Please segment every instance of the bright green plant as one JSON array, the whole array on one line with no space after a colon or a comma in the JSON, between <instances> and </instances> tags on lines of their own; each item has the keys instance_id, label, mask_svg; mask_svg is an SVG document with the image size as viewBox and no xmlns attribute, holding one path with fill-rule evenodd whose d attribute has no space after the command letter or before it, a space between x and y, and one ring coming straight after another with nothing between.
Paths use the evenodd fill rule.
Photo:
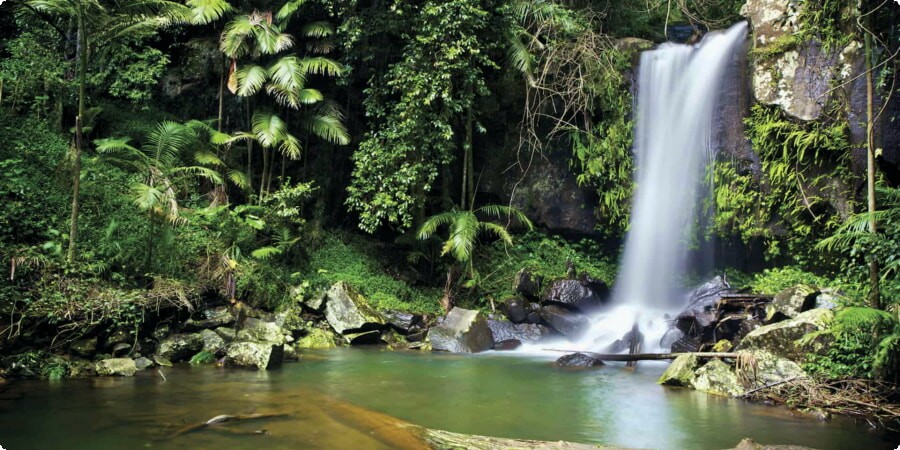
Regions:
<instances>
[{"instance_id":1,"label":"bright green plant","mask_svg":"<svg viewBox=\"0 0 900 450\"><path fill-rule=\"evenodd\" d=\"M847 307L837 313L831 326L827 331L816 333L806 339L827 335L835 339L825 355L810 355L805 368L811 372L822 374L831 378L876 378L896 381L900 375L900 359L897 355L900 348L900 323L894 315L880 310L864 307Z\"/></svg>"},{"instance_id":2,"label":"bright green plant","mask_svg":"<svg viewBox=\"0 0 900 450\"><path fill-rule=\"evenodd\" d=\"M480 208L462 211L454 210L434 215L427 219L419 228L416 237L422 241L431 238L441 226L447 225L449 231L448 235L442 246L441 256L449 254L462 266L467 273L470 281L475 282L477 275L474 268L473 259L479 235L483 233L492 234L507 244L512 245L512 237L507 229L511 223L522 224L530 230L533 229L533 224L522 212L512 207L496 205L487 205ZM508 222L504 225L483 220L482 217L494 217Z\"/></svg>"}]
</instances>

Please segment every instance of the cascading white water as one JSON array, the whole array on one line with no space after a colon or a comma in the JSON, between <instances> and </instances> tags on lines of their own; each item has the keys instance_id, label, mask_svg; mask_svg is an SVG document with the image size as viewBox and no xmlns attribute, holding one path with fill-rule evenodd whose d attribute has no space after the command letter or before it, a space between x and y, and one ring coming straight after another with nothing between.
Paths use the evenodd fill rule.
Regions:
<instances>
[{"instance_id":1,"label":"cascading white water","mask_svg":"<svg viewBox=\"0 0 900 450\"><path fill-rule=\"evenodd\" d=\"M613 294L612 310L596 315L591 329L581 341L581 348L596 348L620 338L637 322L645 336L644 350L657 350L659 339L668 327L663 316L683 308L684 290L680 283L688 268L686 260L705 170L713 158L712 137L714 118L722 82L737 51L743 49L748 24L742 22L725 31L708 34L699 45L664 44L641 55L635 135L636 189L632 210L631 225L627 235L620 271Z\"/></svg>"}]
</instances>

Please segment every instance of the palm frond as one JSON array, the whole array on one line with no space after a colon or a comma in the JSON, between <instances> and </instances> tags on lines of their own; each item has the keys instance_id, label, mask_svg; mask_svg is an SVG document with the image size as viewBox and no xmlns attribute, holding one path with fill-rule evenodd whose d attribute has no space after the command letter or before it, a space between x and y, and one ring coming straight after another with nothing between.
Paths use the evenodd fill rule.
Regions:
<instances>
[{"instance_id":1,"label":"palm frond","mask_svg":"<svg viewBox=\"0 0 900 450\"><path fill-rule=\"evenodd\" d=\"M345 69L340 63L329 58L323 57L308 57L300 60L300 63L303 73L330 76L337 76L343 74Z\"/></svg>"},{"instance_id":2,"label":"palm frond","mask_svg":"<svg viewBox=\"0 0 900 450\"><path fill-rule=\"evenodd\" d=\"M458 262L465 262L471 259L478 231L478 219L473 213L466 211L458 214L451 226L450 238L446 241L442 250L442 254L450 253Z\"/></svg>"},{"instance_id":3,"label":"palm frond","mask_svg":"<svg viewBox=\"0 0 900 450\"><path fill-rule=\"evenodd\" d=\"M181 124L171 121L163 121L152 131L147 136L147 145L144 149L145 154L153 160L162 162L166 165L173 166L177 160L181 152L188 148L196 138L196 133L192 130Z\"/></svg>"},{"instance_id":4,"label":"palm frond","mask_svg":"<svg viewBox=\"0 0 900 450\"><path fill-rule=\"evenodd\" d=\"M184 173L189 174L206 179L215 184L221 184L222 180L221 175L215 170L201 166L183 166L174 168L169 171L174 175Z\"/></svg>"},{"instance_id":5,"label":"palm frond","mask_svg":"<svg viewBox=\"0 0 900 450\"><path fill-rule=\"evenodd\" d=\"M214 153L205 150L201 150L194 154L194 158L197 163L202 165L213 166L225 166L224 162Z\"/></svg>"},{"instance_id":6,"label":"palm frond","mask_svg":"<svg viewBox=\"0 0 900 450\"><path fill-rule=\"evenodd\" d=\"M287 2L280 8L276 14L276 19L280 21L284 21L292 16L307 0L292 0Z\"/></svg>"},{"instance_id":7,"label":"palm frond","mask_svg":"<svg viewBox=\"0 0 900 450\"><path fill-rule=\"evenodd\" d=\"M220 19L233 10L232 5L224 0L187 0L186 5L190 8L191 12L190 22L194 24L202 25L211 23Z\"/></svg>"},{"instance_id":8,"label":"palm frond","mask_svg":"<svg viewBox=\"0 0 900 450\"><path fill-rule=\"evenodd\" d=\"M115 153L126 154L138 158L143 158L145 155L137 148L129 144L130 138L110 138L98 139L94 141L97 152L101 154L108 154Z\"/></svg>"},{"instance_id":9,"label":"palm frond","mask_svg":"<svg viewBox=\"0 0 900 450\"><path fill-rule=\"evenodd\" d=\"M241 189L248 189L250 184L249 183L249 179L245 173L237 170L229 170L227 175L229 180L236 186Z\"/></svg>"},{"instance_id":10,"label":"palm frond","mask_svg":"<svg viewBox=\"0 0 900 450\"><path fill-rule=\"evenodd\" d=\"M255 65L250 66L239 69L235 72L238 87L236 94L244 97L253 95L259 91L266 81L268 77L268 73L263 67Z\"/></svg>"},{"instance_id":11,"label":"palm frond","mask_svg":"<svg viewBox=\"0 0 900 450\"><path fill-rule=\"evenodd\" d=\"M265 246L252 251L251 256L256 259L265 260L269 259L274 256L281 254L283 252L280 248L272 246Z\"/></svg>"},{"instance_id":12,"label":"palm frond","mask_svg":"<svg viewBox=\"0 0 900 450\"><path fill-rule=\"evenodd\" d=\"M238 58L248 53L249 49L247 38L253 34L256 27L247 14L236 17L227 24L224 29L220 41L220 50L227 56L231 58Z\"/></svg>"},{"instance_id":13,"label":"palm frond","mask_svg":"<svg viewBox=\"0 0 900 450\"><path fill-rule=\"evenodd\" d=\"M317 103L324 100L324 96L319 90L311 88L307 88L299 91L298 96L299 103L306 105Z\"/></svg>"},{"instance_id":14,"label":"palm frond","mask_svg":"<svg viewBox=\"0 0 900 450\"><path fill-rule=\"evenodd\" d=\"M300 94L303 89L306 82L306 76L298 58L293 56L290 56L281 58L269 67L268 72L271 82L267 87L267 92L275 98L282 105L298 108L301 103Z\"/></svg>"},{"instance_id":15,"label":"palm frond","mask_svg":"<svg viewBox=\"0 0 900 450\"><path fill-rule=\"evenodd\" d=\"M252 118L252 129L257 141L264 147L270 148L277 145L288 135L286 123L276 114L257 111Z\"/></svg>"},{"instance_id":16,"label":"palm frond","mask_svg":"<svg viewBox=\"0 0 900 450\"><path fill-rule=\"evenodd\" d=\"M513 219L517 222L526 226L529 230L533 230L533 224L524 213L516 208L502 205L492 205L494 204L481 207L476 210L477 213L483 214L500 218Z\"/></svg>"},{"instance_id":17,"label":"palm frond","mask_svg":"<svg viewBox=\"0 0 900 450\"><path fill-rule=\"evenodd\" d=\"M263 22L254 28L254 33L259 51L263 54L273 55L288 49L292 47L294 43L292 36L282 32L275 26Z\"/></svg>"},{"instance_id":18,"label":"palm frond","mask_svg":"<svg viewBox=\"0 0 900 450\"><path fill-rule=\"evenodd\" d=\"M295 160L299 158L301 154L302 150L299 140L291 134L286 133L279 145L279 151L289 159Z\"/></svg>"},{"instance_id":19,"label":"palm frond","mask_svg":"<svg viewBox=\"0 0 900 450\"><path fill-rule=\"evenodd\" d=\"M321 138L329 142L341 145L346 145L350 143L350 138L349 133L340 119L331 115L323 115L317 114L304 119L304 125L306 129L316 136Z\"/></svg>"},{"instance_id":20,"label":"palm frond","mask_svg":"<svg viewBox=\"0 0 900 450\"><path fill-rule=\"evenodd\" d=\"M134 202L140 209L145 211L157 207L162 201L164 195L162 191L152 186L142 183L135 183L132 188L135 195Z\"/></svg>"},{"instance_id":21,"label":"palm frond","mask_svg":"<svg viewBox=\"0 0 900 450\"><path fill-rule=\"evenodd\" d=\"M322 38L331 36L335 33L334 27L332 24L326 21L316 21L304 25L301 32L303 36L311 38Z\"/></svg>"},{"instance_id":22,"label":"palm frond","mask_svg":"<svg viewBox=\"0 0 900 450\"><path fill-rule=\"evenodd\" d=\"M507 229L501 225L490 222L479 222L478 226L480 230L493 234L502 240L507 244L512 245L512 237L509 233Z\"/></svg>"},{"instance_id":23,"label":"palm frond","mask_svg":"<svg viewBox=\"0 0 900 450\"><path fill-rule=\"evenodd\" d=\"M416 238L420 240L425 240L431 238L440 226L452 223L460 212L454 211L449 211L443 213L437 214L430 217L422 224L416 234Z\"/></svg>"}]
</instances>

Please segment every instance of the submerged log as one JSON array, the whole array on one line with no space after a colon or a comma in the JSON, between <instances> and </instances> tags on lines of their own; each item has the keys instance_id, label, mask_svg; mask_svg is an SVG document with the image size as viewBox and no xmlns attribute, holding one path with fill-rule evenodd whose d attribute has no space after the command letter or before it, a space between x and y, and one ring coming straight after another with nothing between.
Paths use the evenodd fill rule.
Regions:
<instances>
[{"instance_id":1,"label":"submerged log","mask_svg":"<svg viewBox=\"0 0 900 450\"><path fill-rule=\"evenodd\" d=\"M689 354L701 359L722 358L737 358L740 353L726 352L694 352L672 353L647 353L625 354L606 354L583 351L579 351L556 349L543 349L547 351L573 353L582 353L602 361L623 361L662 360L673 360L680 356Z\"/></svg>"},{"instance_id":2,"label":"submerged log","mask_svg":"<svg viewBox=\"0 0 900 450\"><path fill-rule=\"evenodd\" d=\"M248 414L246 415L218 415L206 421L199 423L187 425L175 431L169 438L173 438L212 426L230 422L273 418L284 417L288 414ZM257 432L255 431L248 434L265 434L265 430L262 432Z\"/></svg>"}]
</instances>

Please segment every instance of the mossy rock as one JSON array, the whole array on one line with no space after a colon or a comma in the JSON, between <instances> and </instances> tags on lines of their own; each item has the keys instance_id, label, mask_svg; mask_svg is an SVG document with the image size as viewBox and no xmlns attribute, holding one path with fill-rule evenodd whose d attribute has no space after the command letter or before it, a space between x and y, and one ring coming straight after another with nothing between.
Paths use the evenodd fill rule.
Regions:
<instances>
[{"instance_id":1,"label":"mossy rock","mask_svg":"<svg viewBox=\"0 0 900 450\"><path fill-rule=\"evenodd\" d=\"M658 383L663 385L687 387L691 387L696 370L699 365L699 361L696 355L692 354L684 354L678 356L669 366L659 379Z\"/></svg>"},{"instance_id":2,"label":"mossy rock","mask_svg":"<svg viewBox=\"0 0 900 450\"><path fill-rule=\"evenodd\" d=\"M775 355L795 361L803 361L807 353L821 353L827 350L829 343L827 335L821 334L813 339L802 339L808 334L825 330L835 317L831 310L818 308L801 313L795 318L757 328L746 335L739 346L742 349L759 349L768 351Z\"/></svg>"},{"instance_id":3,"label":"mossy rock","mask_svg":"<svg viewBox=\"0 0 900 450\"><path fill-rule=\"evenodd\" d=\"M744 394L745 390L731 366L718 359L714 359L696 371L696 377L691 381L694 388L700 391L716 395L736 397Z\"/></svg>"},{"instance_id":4,"label":"mossy rock","mask_svg":"<svg viewBox=\"0 0 900 450\"><path fill-rule=\"evenodd\" d=\"M308 330L307 335L301 338L294 344L294 348L299 349L323 349L336 347L335 338L334 334L329 331L318 328L313 328Z\"/></svg>"}]
</instances>

